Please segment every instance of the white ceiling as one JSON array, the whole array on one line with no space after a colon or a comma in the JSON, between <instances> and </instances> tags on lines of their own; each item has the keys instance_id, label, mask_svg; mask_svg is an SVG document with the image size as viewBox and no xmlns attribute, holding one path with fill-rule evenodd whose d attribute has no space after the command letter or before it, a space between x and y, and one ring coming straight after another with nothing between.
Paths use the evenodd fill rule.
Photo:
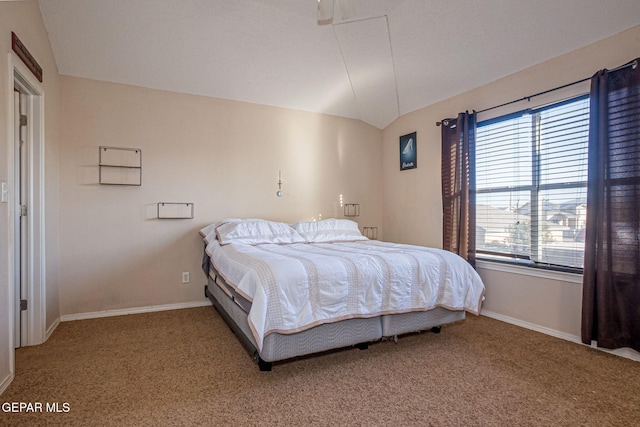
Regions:
<instances>
[{"instance_id":1,"label":"white ceiling","mask_svg":"<svg viewBox=\"0 0 640 427\"><path fill-rule=\"evenodd\" d=\"M357 12L350 22L342 21L337 7L333 25L317 25L317 0L39 0L40 7L60 74L322 113L358 119L382 129L399 116L487 83L640 24L640 0L354 0ZM586 77L596 70L585 70Z\"/></svg>"}]
</instances>

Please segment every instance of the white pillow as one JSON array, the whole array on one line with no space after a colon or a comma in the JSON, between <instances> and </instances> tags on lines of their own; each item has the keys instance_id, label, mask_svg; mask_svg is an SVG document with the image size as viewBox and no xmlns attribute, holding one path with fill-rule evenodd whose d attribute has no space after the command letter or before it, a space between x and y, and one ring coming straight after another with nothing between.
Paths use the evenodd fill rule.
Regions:
<instances>
[{"instance_id":1,"label":"white pillow","mask_svg":"<svg viewBox=\"0 0 640 427\"><path fill-rule=\"evenodd\" d=\"M298 222L291 225L307 242L314 243L348 241L368 240L360 231L356 222L345 219L324 219L326 220Z\"/></svg>"},{"instance_id":2,"label":"white pillow","mask_svg":"<svg viewBox=\"0 0 640 427\"><path fill-rule=\"evenodd\" d=\"M292 227L285 223L255 219L232 222L228 222L221 225L216 228L217 239L221 245L232 243L240 243L254 245L269 243L279 244L298 243L305 243L304 238L297 233Z\"/></svg>"},{"instance_id":3,"label":"white pillow","mask_svg":"<svg viewBox=\"0 0 640 427\"><path fill-rule=\"evenodd\" d=\"M230 222L235 222L242 221L241 219L233 218L228 218L203 227L199 232L200 235L206 243L210 243L212 241L217 238L216 233L216 229L221 225Z\"/></svg>"}]
</instances>

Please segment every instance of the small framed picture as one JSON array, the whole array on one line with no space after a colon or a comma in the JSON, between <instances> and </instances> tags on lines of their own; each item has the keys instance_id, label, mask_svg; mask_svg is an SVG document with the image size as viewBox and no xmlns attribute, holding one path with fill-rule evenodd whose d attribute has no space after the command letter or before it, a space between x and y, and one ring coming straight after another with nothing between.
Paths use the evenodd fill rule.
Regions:
<instances>
[{"instance_id":1,"label":"small framed picture","mask_svg":"<svg viewBox=\"0 0 640 427\"><path fill-rule=\"evenodd\" d=\"M414 132L409 134L401 136L399 140L400 162L400 171L405 170L412 169L417 167L417 155L416 132Z\"/></svg>"}]
</instances>

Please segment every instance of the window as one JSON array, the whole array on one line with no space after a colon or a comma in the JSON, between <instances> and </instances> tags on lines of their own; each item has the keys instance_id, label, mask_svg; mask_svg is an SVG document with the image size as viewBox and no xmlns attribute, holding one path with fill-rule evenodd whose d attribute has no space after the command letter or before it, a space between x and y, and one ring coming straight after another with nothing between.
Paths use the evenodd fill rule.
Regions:
<instances>
[{"instance_id":1,"label":"window","mask_svg":"<svg viewBox=\"0 0 640 427\"><path fill-rule=\"evenodd\" d=\"M589 102L588 95L534 110L529 110L478 123L476 138L476 245L478 258L518 261L534 266L563 269L582 269L584 256L584 233L586 222L587 164L589 115Z\"/></svg>"}]
</instances>

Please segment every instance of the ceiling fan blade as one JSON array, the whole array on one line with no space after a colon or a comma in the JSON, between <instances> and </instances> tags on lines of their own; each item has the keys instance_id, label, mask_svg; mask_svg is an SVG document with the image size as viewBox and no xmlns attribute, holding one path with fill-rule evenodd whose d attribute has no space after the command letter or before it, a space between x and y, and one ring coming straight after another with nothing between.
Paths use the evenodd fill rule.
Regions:
<instances>
[{"instance_id":1,"label":"ceiling fan blade","mask_svg":"<svg viewBox=\"0 0 640 427\"><path fill-rule=\"evenodd\" d=\"M334 5L334 0L318 0L317 7L317 17L318 25L324 25L333 23Z\"/></svg>"}]
</instances>

